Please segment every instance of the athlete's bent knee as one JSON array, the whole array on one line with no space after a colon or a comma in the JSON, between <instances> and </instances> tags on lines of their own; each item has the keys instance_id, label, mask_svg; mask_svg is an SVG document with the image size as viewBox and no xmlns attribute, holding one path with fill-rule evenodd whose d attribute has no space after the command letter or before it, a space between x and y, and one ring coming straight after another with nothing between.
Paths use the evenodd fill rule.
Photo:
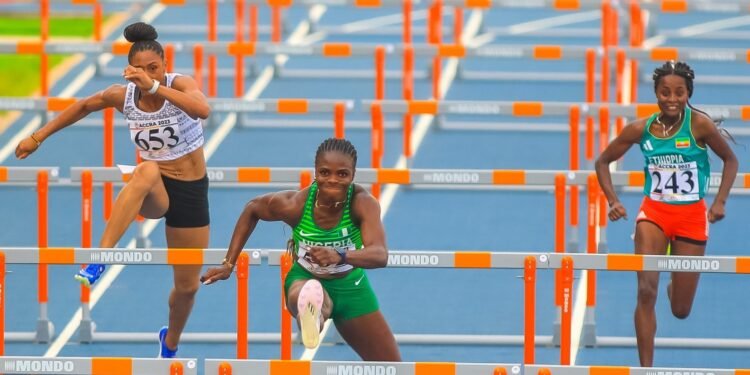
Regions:
<instances>
[{"instance_id":1,"label":"athlete's bent knee","mask_svg":"<svg viewBox=\"0 0 750 375\"><path fill-rule=\"evenodd\" d=\"M681 305L679 306L672 306L672 312L675 317L679 319L685 319L689 316L691 311L691 306Z\"/></svg>"}]
</instances>

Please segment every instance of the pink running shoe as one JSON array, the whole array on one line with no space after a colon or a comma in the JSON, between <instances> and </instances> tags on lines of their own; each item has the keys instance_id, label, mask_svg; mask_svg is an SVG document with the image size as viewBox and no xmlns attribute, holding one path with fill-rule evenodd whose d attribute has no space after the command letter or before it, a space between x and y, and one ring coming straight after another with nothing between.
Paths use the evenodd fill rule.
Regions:
<instances>
[{"instance_id":1,"label":"pink running shoe","mask_svg":"<svg viewBox=\"0 0 750 375\"><path fill-rule=\"evenodd\" d=\"M324 297L323 288L320 282L314 279L309 279L303 286L299 294L297 304L301 335L303 344L307 349L312 349L318 346L320 339L320 324L322 317L322 308Z\"/></svg>"}]
</instances>

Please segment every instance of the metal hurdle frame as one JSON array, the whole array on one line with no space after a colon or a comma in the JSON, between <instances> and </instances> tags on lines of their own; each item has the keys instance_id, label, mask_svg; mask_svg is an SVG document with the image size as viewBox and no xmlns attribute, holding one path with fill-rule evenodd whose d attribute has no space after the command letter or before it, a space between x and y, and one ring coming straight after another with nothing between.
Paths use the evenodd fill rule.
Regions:
<instances>
[{"instance_id":1,"label":"metal hurdle frame","mask_svg":"<svg viewBox=\"0 0 750 375\"><path fill-rule=\"evenodd\" d=\"M47 247L48 209L48 188L50 183L54 184L59 181L59 167L0 167L0 185L19 186L27 186L34 183L37 191L38 239L38 246ZM39 275L38 286L39 318L38 318L35 332L9 332L5 334L9 341L22 341L49 342L54 334L54 326L48 315L47 269L46 265L39 265L38 269Z\"/></svg>"},{"instance_id":2,"label":"metal hurdle frame","mask_svg":"<svg viewBox=\"0 0 750 375\"><path fill-rule=\"evenodd\" d=\"M196 375L198 368L197 359L192 358L182 359L123 358L87 357L57 357L51 358L16 356L0 356L0 368L3 374L47 374L58 373L82 375L126 375L157 374L182 375Z\"/></svg>"}]
</instances>

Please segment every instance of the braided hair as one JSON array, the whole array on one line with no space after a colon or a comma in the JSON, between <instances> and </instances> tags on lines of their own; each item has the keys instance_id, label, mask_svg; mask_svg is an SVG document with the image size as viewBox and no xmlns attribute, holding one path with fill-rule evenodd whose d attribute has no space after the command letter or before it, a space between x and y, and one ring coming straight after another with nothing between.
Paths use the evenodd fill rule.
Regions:
<instances>
[{"instance_id":1,"label":"braided hair","mask_svg":"<svg viewBox=\"0 0 750 375\"><path fill-rule=\"evenodd\" d=\"M357 156L357 152L354 146L349 141L345 139L333 138L328 138L321 143L318 148L316 152L315 160L316 164L320 158L323 154L331 151L335 151L351 157L353 161L353 165L356 170Z\"/></svg>"},{"instance_id":2,"label":"braided hair","mask_svg":"<svg viewBox=\"0 0 750 375\"><path fill-rule=\"evenodd\" d=\"M156 41L158 34L154 27L143 22L138 22L129 25L124 30L123 34L127 41L131 42L132 44L128 54L128 61L131 62L136 53L141 51L150 50L156 53L163 59L164 57L164 50L160 43Z\"/></svg>"},{"instance_id":3,"label":"braided hair","mask_svg":"<svg viewBox=\"0 0 750 375\"><path fill-rule=\"evenodd\" d=\"M688 92L688 98L692 97L694 86L694 82L695 74L692 68L686 63L682 61L678 61L670 60L654 70L652 77L654 85L655 92L662 78L669 75L676 75L684 79ZM713 121L716 126L720 127L724 119L715 122L708 113L693 106L688 99L687 106L693 110L703 114ZM730 133L725 128L720 128L719 131L727 138L736 144L736 142Z\"/></svg>"}]
</instances>

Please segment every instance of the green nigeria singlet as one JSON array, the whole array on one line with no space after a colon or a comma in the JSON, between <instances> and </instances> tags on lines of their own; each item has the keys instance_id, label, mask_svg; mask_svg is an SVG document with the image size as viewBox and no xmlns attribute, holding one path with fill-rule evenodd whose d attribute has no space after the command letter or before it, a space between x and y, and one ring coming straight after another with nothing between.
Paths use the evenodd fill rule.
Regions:
<instances>
[{"instance_id":1,"label":"green nigeria singlet","mask_svg":"<svg viewBox=\"0 0 750 375\"><path fill-rule=\"evenodd\" d=\"M352 269L352 265L346 264L323 267L308 261L305 256L309 246L325 246L349 251L359 249L363 247L360 228L353 223L351 215L351 202L355 184L349 186L344 204L342 216L338 224L333 228L327 230L321 228L314 222L313 209L318 189L317 182L313 182L310 187L301 220L293 230L293 239L298 257L297 262L310 272L320 274L333 274L347 271Z\"/></svg>"},{"instance_id":2,"label":"green nigeria singlet","mask_svg":"<svg viewBox=\"0 0 750 375\"><path fill-rule=\"evenodd\" d=\"M698 145L692 133L692 110L686 106L681 126L674 135L664 138L655 136L648 130L659 114L654 114L647 120L640 146L645 158L645 164L644 171L645 175L644 194L654 200L674 204L685 204L694 202L703 198L709 187L710 170L707 149Z\"/></svg>"}]
</instances>

